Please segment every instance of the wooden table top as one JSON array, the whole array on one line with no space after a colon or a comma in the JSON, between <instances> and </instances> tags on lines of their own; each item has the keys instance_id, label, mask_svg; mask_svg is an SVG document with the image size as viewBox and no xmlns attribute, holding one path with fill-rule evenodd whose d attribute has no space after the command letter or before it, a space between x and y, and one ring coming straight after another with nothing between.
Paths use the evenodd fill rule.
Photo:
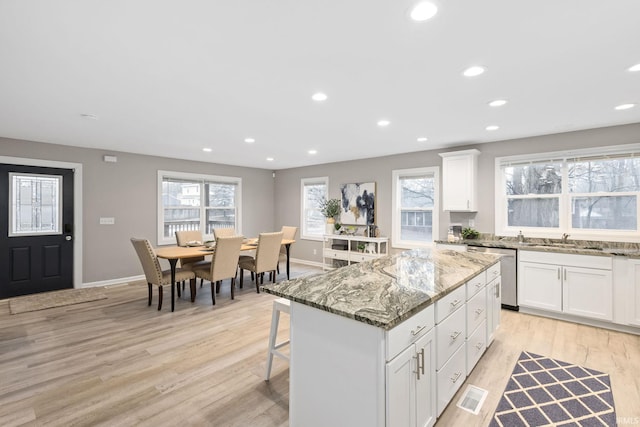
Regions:
<instances>
[{"instance_id":1,"label":"wooden table top","mask_svg":"<svg viewBox=\"0 0 640 427\"><path fill-rule=\"evenodd\" d=\"M214 248L210 248L203 245L203 246L182 247L178 246L164 246L155 248L156 256L163 259L176 259L210 255L214 252ZM242 244L241 251L255 250L257 246L257 239L248 239L247 242ZM295 243L295 240L287 239L282 239L282 245L285 245Z\"/></svg>"}]
</instances>

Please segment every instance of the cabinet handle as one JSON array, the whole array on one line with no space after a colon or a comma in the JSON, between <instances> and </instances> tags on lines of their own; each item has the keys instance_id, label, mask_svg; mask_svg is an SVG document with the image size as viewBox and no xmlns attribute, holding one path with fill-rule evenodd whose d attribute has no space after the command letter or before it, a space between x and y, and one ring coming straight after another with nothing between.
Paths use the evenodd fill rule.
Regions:
<instances>
[{"instance_id":1,"label":"cabinet handle","mask_svg":"<svg viewBox=\"0 0 640 427\"><path fill-rule=\"evenodd\" d=\"M421 327L418 325L416 329L417 330L411 330L411 334L414 336L417 335L427 327L427 325Z\"/></svg>"},{"instance_id":2,"label":"cabinet handle","mask_svg":"<svg viewBox=\"0 0 640 427\"><path fill-rule=\"evenodd\" d=\"M452 307L454 307L458 305L458 303L459 305L461 301L456 299L450 303Z\"/></svg>"},{"instance_id":3,"label":"cabinet handle","mask_svg":"<svg viewBox=\"0 0 640 427\"><path fill-rule=\"evenodd\" d=\"M460 372L457 373L449 379L454 383L456 383L459 378L460 378L461 374Z\"/></svg>"},{"instance_id":4,"label":"cabinet handle","mask_svg":"<svg viewBox=\"0 0 640 427\"><path fill-rule=\"evenodd\" d=\"M477 343L476 347L479 351L484 345L484 343L480 342L478 342L478 345Z\"/></svg>"},{"instance_id":5,"label":"cabinet handle","mask_svg":"<svg viewBox=\"0 0 640 427\"><path fill-rule=\"evenodd\" d=\"M415 356L416 360L416 369L415 373L417 374L417 380L420 380L420 374L424 375L425 373L424 351L424 348Z\"/></svg>"},{"instance_id":6,"label":"cabinet handle","mask_svg":"<svg viewBox=\"0 0 640 427\"><path fill-rule=\"evenodd\" d=\"M480 282L475 284L476 288L479 288L483 286L483 283Z\"/></svg>"},{"instance_id":7,"label":"cabinet handle","mask_svg":"<svg viewBox=\"0 0 640 427\"><path fill-rule=\"evenodd\" d=\"M495 288L495 296L496 298L500 298L501 285L500 283L496 283Z\"/></svg>"},{"instance_id":8,"label":"cabinet handle","mask_svg":"<svg viewBox=\"0 0 640 427\"><path fill-rule=\"evenodd\" d=\"M453 341L454 341L460 336L461 332L455 331L455 332L450 335L450 336L452 340Z\"/></svg>"},{"instance_id":9,"label":"cabinet handle","mask_svg":"<svg viewBox=\"0 0 640 427\"><path fill-rule=\"evenodd\" d=\"M479 315L485 310L481 308L479 308L475 310L475 312L478 316Z\"/></svg>"}]
</instances>

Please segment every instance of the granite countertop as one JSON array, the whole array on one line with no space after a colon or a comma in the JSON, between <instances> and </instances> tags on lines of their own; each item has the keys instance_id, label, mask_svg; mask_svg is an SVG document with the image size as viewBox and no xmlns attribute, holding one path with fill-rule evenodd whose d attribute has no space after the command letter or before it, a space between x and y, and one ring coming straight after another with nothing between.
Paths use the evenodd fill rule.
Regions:
<instances>
[{"instance_id":1,"label":"granite countertop","mask_svg":"<svg viewBox=\"0 0 640 427\"><path fill-rule=\"evenodd\" d=\"M480 253L470 253L439 249L431 251L427 250L413 250L339 268L326 273L263 286L264 291L284 298L388 330L457 288L498 261L500 257L494 254Z\"/></svg>"},{"instance_id":2,"label":"granite countertop","mask_svg":"<svg viewBox=\"0 0 640 427\"><path fill-rule=\"evenodd\" d=\"M491 235L481 235L481 239L467 239L456 242L440 241L436 243L447 244L460 244L479 247L488 247L561 253L589 255L604 256L625 256L631 258L640 258L640 246L636 243L609 242L603 241L589 241L571 240L564 242L554 239L528 239L523 243L519 243L516 238L495 236Z\"/></svg>"}]
</instances>

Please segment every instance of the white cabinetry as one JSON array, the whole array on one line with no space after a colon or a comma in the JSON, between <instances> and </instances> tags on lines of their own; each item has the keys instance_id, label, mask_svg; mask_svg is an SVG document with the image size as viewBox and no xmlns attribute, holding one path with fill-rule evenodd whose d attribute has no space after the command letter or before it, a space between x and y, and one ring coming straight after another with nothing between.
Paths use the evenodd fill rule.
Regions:
<instances>
[{"instance_id":1,"label":"white cabinetry","mask_svg":"<svg viewBox=\"0 0 640 427\"><path fill-rule=\"evenodd\" d=\"M577 255L543 252L527 251L521 250L519 257L518 280L518 301L521 306L595 319L609 321L613 320L613 303L612 264L611 257L583 255Z\"/></svg>"},{"instance_id":2,"label":"white cabinetry","mask_svg":"<svg viewBox=\"0 0 640 427\"><path fill-rule=\"evenodd\" d=\"M344 235L324 235L323 256L323 264L325 270L336 266L347 265L358 262L362 262L377 258L388 254L388 237L379 237L371 238L362 236ZM360 251L358 246L364 246L364 251ZM338 260L337 264L334 260Z\"/></svg>"},{"instance_id":3,"label":"white cabinetry","mask_svg":"<svg viewBox=\"0 0 640 427\"><path fill-rule=\"evenodd\" d=\"M628 262L631 277L628 282L626 304L626 320L629 325L640 326L640 260L636 259L629 259Z\"/></svg>"},{"instance_id":4,"label":"white cabinetry","mask_svg":"<svg viewBox=\"0 0 640 427\"><path fill-rule=\"evenodd\" d=\"M443 159L443 210L454 211L462 211L473 212L477 211L477 158L480 153L477 149L467 150L454 152L440 153L440 155Z\"/></svg>"},{"instance_id":5,"label":"white cabinetry","mask_svg":"<svg viewBox=\"0 0 640 427\"><path fill-rule=\"evenodd\" d=\"M387 388L386 392L387 402L387 426L411 426L426 427L434 425L436 419L435 402L435 376L434 331L432 329L393 359L386 364Z\"/></svg>"},{"instance_id":6,"label":"white cabinetry","mask_svg":"<svg viewBox=\"0 0 640 427\"><path fill-rule=\"evenodd\" d=\"M486 287L487 317L487 326L486 339L487 347L493 342L495 334L500 324L501 310L501 277L499 276L488 283Z\"/></svg>"}]
</instances>

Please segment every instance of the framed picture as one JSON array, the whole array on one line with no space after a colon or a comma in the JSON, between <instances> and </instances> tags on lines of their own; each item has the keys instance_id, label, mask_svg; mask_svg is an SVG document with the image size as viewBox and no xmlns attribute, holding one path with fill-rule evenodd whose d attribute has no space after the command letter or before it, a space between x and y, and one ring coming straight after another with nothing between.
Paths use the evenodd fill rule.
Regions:
<instances>
[{"instance_id":1,"label":"framed picture","mask_svg":"<svg viewBox=\"0 0 640 427\"><path fill-rule=\"evenodd\" d=\"M341 199L342 203L341 208L340 223L350 225L375 225L375 182L368 182L366 183L359 183L345 184L341 185Z\"/></svg>"}]
</instances>

